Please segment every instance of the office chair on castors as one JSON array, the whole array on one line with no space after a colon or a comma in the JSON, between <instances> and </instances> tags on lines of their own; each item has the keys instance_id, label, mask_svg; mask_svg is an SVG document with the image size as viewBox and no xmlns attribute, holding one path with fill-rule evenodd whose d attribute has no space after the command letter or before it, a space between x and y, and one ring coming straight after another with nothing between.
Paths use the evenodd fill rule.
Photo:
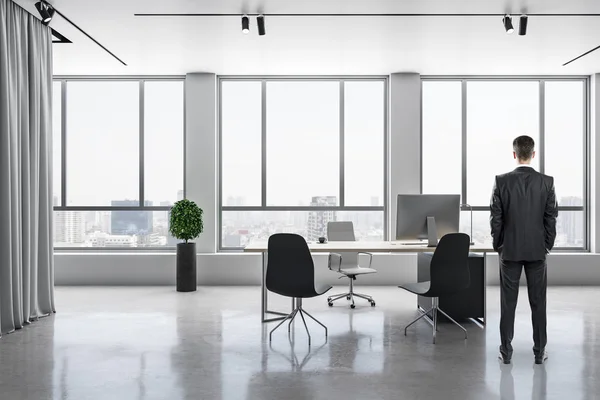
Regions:
<instances>
[{"instance_id":1,"label":"office chair on castors","mask_svg":"<svg viewBox=\"0 0 600 400\"><path fill-rule=\"evenodd\" d=\"M358 297L366 300L370 302L371 306L375 306L375 300L370 296L354 292L354 285L353 283L357 276L362 275L376 273L377 271L371 267L372 259L372 254L365 252L344 252L342 253L330 253L328 265L329 269L349 278L349 292L332 296L328 298L328 305L333 307L333 302L345 297L346 299L351 301L351 308L355 309L354 297ZM329 241L355 241L353 223L349 221L341 221L337 222L329 222L327 228L327 236ZM369 256L368 267L361 267L359 261L360 253ZM333 260L336 258L337 262Z\"/></svg>"}]
</instances>

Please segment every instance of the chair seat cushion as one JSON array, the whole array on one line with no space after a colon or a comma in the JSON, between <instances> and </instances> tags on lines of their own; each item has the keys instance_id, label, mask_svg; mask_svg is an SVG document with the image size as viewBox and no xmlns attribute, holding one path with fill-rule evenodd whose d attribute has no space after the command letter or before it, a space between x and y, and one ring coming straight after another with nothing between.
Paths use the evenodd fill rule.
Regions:
<instances>
[{"instance_id":1,"label":"chair seat cushion","mask_svg":"<svg viewBox=\"0 0 600 400\"><path fill-rule=\"evenodd\" d=\"M317 294L317 295L321 295L332 289L332 286L331 286L327 284L323 284L315 283L315 290Z\"/></svg>"},{"instance_id":2,"label":"chair seat cushion","mask_svg":"<svg viewBox=\"0 0 600 400\"><path fill-rule=\"evenodd\" d=\"M375 273L378 271L376 270L371 268L351 267L349 268L341 268L340 272L346 275L358 275Z\"/></svg>"},{"instance_id":3,"label":"chair seat cushion","mask_svg":"<svg viewBox=\"0 0 600 400\"><path fill-rule=\"evenodd\" d=\"M266 288L272 292L286 297L305 298L310 298L322 295L331 289L332 289L332 285L316 283L314 285L314 290L304 291L294 291L294 293L290 293L289 291L283 291L271 288Z\"/></svg>"},{"instance_id":4,"label":"chair seat cushion","mask_svg":"<svg viewBox=\"0 0 600 400\"><path fill-rule=\"evenodd\" d=\"M425 282L413 283L402 285L398 287L408 291L416 294L421 295L429 291L431 284L430 280Z\"/></svg>"}]
</instances>

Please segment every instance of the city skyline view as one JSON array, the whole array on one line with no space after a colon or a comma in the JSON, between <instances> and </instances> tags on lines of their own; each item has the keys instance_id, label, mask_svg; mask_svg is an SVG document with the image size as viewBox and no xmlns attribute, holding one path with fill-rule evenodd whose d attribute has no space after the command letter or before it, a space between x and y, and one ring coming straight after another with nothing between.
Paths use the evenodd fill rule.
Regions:
<instances>
[{"instance_id":1,"label":"city skyline view","mask_svg":"<svg viewBox=\"0 0 600 400\"><path fill-rule=\"evenodd\" d=\"M169 211L145 211L132 209L127 211L55 211L55 246L60 247L157 247L174 246L178 241L169 234ZM357 240L375 241L384 239L384 211L321 211L317 209L308 211L223 211L221 239L223 247L242 247L253 239L266 240L271 234L283 232L300 234L308 241L315 241L321 236L326 236L327 221L353 221ZM556 247L580 247L584 245L584 223L583 214L577 211L560 211L558 216ZM473 240L478 243L490 243L489 211L473 211ZM337 200L332 196L314 196L307 205L315 207L334 205ZM460 232L470 234L471 228L470 211L460 211ZM245 206L243 198L230 197L225 204L229 206ZM561 205L579 204L580 198L561 198ZM132 202L125 200L116 200L112 202L116 206L126 206ZM373 198L372 203L379 203L379 198ZM387 240L395 240L393 233ZM167 202L161 202L164 207Z\"/></svg>"},{"instance_id":2,"label":"city skyline view","mask_svg":"<svg viewBox=\"0 0 600 400\"><path fill-rule=\"evenodd\" d=\"M340 206L341 158L343 154L344 206L382 207L384 196L385 89L383 80L345 81L341 102L339 81L266 81L266 120L262 110L262 83L258 81L226 81L222 82L222 136L221 205L241 207L261 205L263 156L266 167L266 206ZM126 206L132 210L82 211L55 211L55 241L57 247L158 247L173 246L178 242L168 234L168 211L135 209L139 204L140 155L139 120L130 115L141 115L139 82L67 82L67 206ZM530 132L539 144L539 119L531 117L540 113L539 82L467 82L467 121L462 121L461 81L423 81L423 193L460 193L465 178L468 203L487 207L493 184L493 176L514 169L511 142L515 131ZM183 196L183 81L144 82L143 101L144 129L144 207L168 207ZM555 176L557 198L561 206L583 206L583 171L578 154L584 147L583 136L572 135L565 141L565 132L583 130L581 81L546 82L545 100L546 117L543 155L546 173ZM223 209L221 213L221 245L225 248L239 248L252 239L264 239L276 232L295 232L310 240L325 236L327 221L346 220L354 222L357 240L380 240L384 238L384 210L350 211L248 211ZM581 247L585 245L584 211L560 211L558 222L557 246ZM55 206L61 203L61 141L62 119L54 118L54 129L57 133L54 148ZM474 211L473 216L473 239L479 242L489 241L489 211ZM461 139L463 122L467 124L467 176L462 177L462 156ZM462 211L459 229L467 234L471 231L470 213ZM61 105L61 82L55 82L55 103ZM266 153L262 153L262 126L265 121ZM531 165L539 171L541 157L538 153ZM97 154L111 154L111 158L94 158L97 149L105 149ZM344 126L343 147L340 137L341 122ZM110 114L112 119L97 118L101 114ZM90 119L99 120L97 124L87 124ZM515 91L522 94L513 101ZM63 113L58 106L55 116Z\"/></svg>"}]
</instances>

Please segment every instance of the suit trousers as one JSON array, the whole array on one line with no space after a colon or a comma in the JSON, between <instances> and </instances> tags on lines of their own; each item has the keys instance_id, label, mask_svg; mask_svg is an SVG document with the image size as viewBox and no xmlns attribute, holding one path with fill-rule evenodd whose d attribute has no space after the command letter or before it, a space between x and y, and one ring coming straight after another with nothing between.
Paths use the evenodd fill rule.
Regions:
<instances>
[{"instance_id":1,"label":"suit trousers","mask_svg":"<svg viewBox=\"0 0 600 400\"><path fill-rule=\"evenodd\" d=\"M547 265L546 260L530 261L515 261L503 260L500 253L501 314L500 325L501 344L500 351L504 356L510 358L513 351L511 343L514 335L514 322L519 290L519 283L523 268L526 275L529 301L532 314L533 336L534 345L533 350L536 356L544 352L547 341L547 317L546 310L547 302L546 298L547 292Z\"/></svg>"}]
</instances>

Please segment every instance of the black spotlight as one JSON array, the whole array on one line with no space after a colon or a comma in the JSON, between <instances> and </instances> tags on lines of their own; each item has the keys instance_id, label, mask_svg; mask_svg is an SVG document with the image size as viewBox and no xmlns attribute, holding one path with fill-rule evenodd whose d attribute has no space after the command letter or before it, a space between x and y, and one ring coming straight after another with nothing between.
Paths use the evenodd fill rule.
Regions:
<instances>
[{"instance_id":1,"label":"black spotlight","mask_svg":"<svg viewBox=\"0 0 600 400\"><path fill-rule=\"evenodd\" d=\"M53 7L48 3L45 1L41 1L34 4L41 17L43 25L48 25L52 19L55 11Z\"/></svg>"},{"instance_id":2,"label":"black spotlight","mask_svg":"<svg viewBox=\"0 0 600 400\"><path fill-rule=\"evenodd\" d=\"M513 33L514 29L512 23L510 15L507 14L503 19L503 24L507 34L509 34Z\"/></svg>"},{"instance_id":3,"label":"black spotlight","mask_svg":"<svg viewBox=\"0 0 600 400\"><path fill-rule=\"evenodd\" d=\"M265 26L264 17L263 15L259 15L257 18L257 22L258 32L260 36L265 35Z\"/></svg>"},{"instance_id":4,"label":"black spotlight","mask_svg":"<svg viewBox=\"0 0 600 400\"><path fill-rule=\"evenodd\" d=\"M527 31L527 27L528 19L527 15L521 15L520 18L519 28L519 32L518 34L522 36L526 35Z\"/></svg>"},{"instance_id":5,"label":"black spotlight","mask_svg":"<svg viewBox=\"0 0 600 400\"><path fill-rule=\"evenodd\" d=\"M245 35L246 34L249 32L249 20L248 16L244 15L242 18L242 31Z\"/></svg>"}]
</instances>

